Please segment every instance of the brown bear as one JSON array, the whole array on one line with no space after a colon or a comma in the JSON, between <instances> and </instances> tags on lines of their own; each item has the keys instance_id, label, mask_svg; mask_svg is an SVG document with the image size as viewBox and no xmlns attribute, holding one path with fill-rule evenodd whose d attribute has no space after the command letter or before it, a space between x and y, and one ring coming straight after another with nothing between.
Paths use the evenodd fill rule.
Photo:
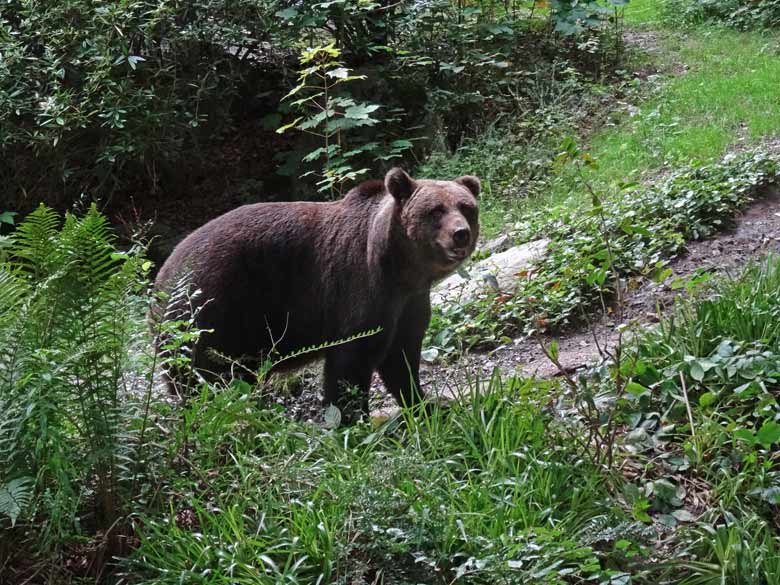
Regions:
<instances>
[{"instance_id":1,"label":"brown bear","mask_svg":"<svg viewBox=\"0 0 780 585\"><path fill-rule=\"evenodd\" d=\"M158 290L170 290L185 272L192 285L200 290L202 301L194 322L203 332L192 355L193 366L200 371L217 373L225 369L208 349L236 359L264 358L271 352L281 357L302 348L347 338L380 327L380 333L324 349L324 403L344 407L347 401L346 388L357 389L361 410L367 414L369 386L374 370L400 405L412 405L420 401L419 366L422 341L431 316L429 293L433 282L450 274L473 252L478 236L478 203L480 183L476 177L464 176L453 181L415 180L397 167L386 174L384 181L368 181L352 189L343 199L333 202L263 203L243 206L212 220L189 235L176 247L161 269L154 284ZM319 357L315 351L282 366L296 366Z\"/></svg>"}]
</instances>

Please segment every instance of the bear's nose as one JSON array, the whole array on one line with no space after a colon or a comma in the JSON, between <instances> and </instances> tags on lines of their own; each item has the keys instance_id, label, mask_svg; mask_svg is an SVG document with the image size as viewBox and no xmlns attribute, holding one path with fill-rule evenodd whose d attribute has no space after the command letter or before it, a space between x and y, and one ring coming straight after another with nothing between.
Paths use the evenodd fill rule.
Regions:
<instances>
[{"instance_id":1,"label":"bear's nose","mask_svg":"<svg viewBox=\"0 0 780 585\"><path fill-rule=\"evenodd\" d=\"M453 234L453 240L456 246L460 248L466 247L470 241L470 230L467 228L458 228Z\"/></svg>"}]
</instances>

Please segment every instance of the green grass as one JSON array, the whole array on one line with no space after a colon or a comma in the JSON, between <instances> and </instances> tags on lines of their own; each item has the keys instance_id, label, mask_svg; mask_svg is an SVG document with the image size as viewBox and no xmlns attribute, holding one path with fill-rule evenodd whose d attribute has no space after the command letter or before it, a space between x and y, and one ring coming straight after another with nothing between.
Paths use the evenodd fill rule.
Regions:
<instances>
[{"instance_id":1,"label":"green grass","mask_svg":"<svg viewBox=\"0 0 780 585\"><path fill-rule=\"evenodd\" d=\"M638 100L633 115L617 112L610 117L607 126L593 134L581 147L598 160L598 169L588 171L584 176L602 191L609 192L612 184L628 181L654 182L657 175L690 163L711 163L738 145L751 144L780 134L780 100L777 89L780 76L780 35L709 28L700 28L683 33L659 32L657 38L661 54L654 55L665 72L659 89L636 93L632 99ZM557 206L580 207L585 205L586 194L578 177L568 169L557 170L548 163L556 152L555 143L572 130L565 120L559 120L531 144L514 143L511 129L491 128L484 136L473 139L446 161L432 160L421 168L421 172L446 176L462 170L482 177L486 187L482 203L481 222L484 239L490 238L529 214ZM627 19L633 24L655 22L656 3L644 0L634 0L627 9ZM516 195L530 190L529 197Z\"/></svg>"},{"instance_id":2,"label":"green grass","mask_svg":"<svg viewBox=\"0 0 780 585\"><path fill-rule=\"evenodd\" d=\"M564 575L577 579L604 574L602 560L617 555L612 565L623 557L611 545L623 535L643 530L625 522L608 492L607 483L597 468L587 464L542 408L548 397L549 385L519 380L501 381L495 376L484 392L421 419L394 419L377 430L365 425L329 432L310 425L298 425L269 411L258 409L241 387L195 400L185 418L190 435L179 447L186 450L186 462L160 486L166 497L159 514L148 513L139 524L141 544L126 569L144 583L422 583L471 583L514 582L561 583Z\"/></svg>"},{"instance_id":3,"label":"green grass","mask_svg":"<svg viewBox=\"0 0 780 585\"><path fill-rule=\"evenodd\" d=\"M625 9L624 16L625 22L630 25L651 25L656 23L659 19L659 10L662 0L630 0Z\"/></svg>"},{"instance_id":4,"label":"green grass","mask_svg":"<svg viewBox=\"0 0 780 585\"><path fill-rule=\"evenodd\" d=\"M603 182L651 176L660 170L693 160L709 162L723 155L727 149L743 140L754 141L780 133L780 101L777 90L780 73L780 58L777 53L778 37L722 30L701 29L683 36L666 36L663 41L666 50L678 55L681 62L689 65L689 70L675 75L658 96L643 103L635 117L624 116L618 125L595 134L588 148L601 165L594 177Z\"/></svg>"}]
</instances>

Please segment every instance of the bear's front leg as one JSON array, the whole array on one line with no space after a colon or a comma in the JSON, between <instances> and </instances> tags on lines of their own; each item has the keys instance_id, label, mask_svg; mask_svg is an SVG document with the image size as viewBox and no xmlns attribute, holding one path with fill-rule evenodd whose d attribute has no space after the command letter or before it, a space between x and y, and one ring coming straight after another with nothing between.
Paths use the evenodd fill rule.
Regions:
<instances>
[{"instance_id":1,"label":"bear's front leg","mask_svg":"<svg viewBox=\"0 0 780 585\"><path fill-rule=\"evenodd\" d=\"M343 347L336 347L327 352L326 356L324 374L324 405L336 405L342 413L342 421L346 423L355 422L362 415L369 416L369 391L373 368L366 356L361 352Z\"/></svg>"},{"instance_id":2,"label":"bear's front leg","mask_svg":"<svg viewBox=\"0 0 780 585\"><path fill-rule=\"evenodd\" d=\"M427 292L410 300L402 313L392 342L384 360L377 369L387 389L394 397L400 406L405 407L414 406L423 400L424 396L420 386L419 371L422 342L430 320L431 312L429 295Z\"/></svg>"}]
</instances>

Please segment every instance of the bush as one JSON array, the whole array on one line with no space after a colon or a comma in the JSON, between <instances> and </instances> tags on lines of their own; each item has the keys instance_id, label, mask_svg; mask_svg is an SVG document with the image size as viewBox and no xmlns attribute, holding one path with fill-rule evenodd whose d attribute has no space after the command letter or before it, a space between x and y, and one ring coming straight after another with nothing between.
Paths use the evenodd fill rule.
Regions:
<instances>
[{"instance_id":1,"label":"bush","mask_svg":"<svg viewBox=\"0 0 780 585\"><path fill-rule=\"evenodd\" d=\"M36 3L12 0L4 3L0 24L0 118L4 131L0 137L0 149L6 162L0 169L6 201L21 201L24 194L61 193L52 204L67 203L81 192L106 197L130 184L158 186L159 174L170 173L185 154L196 155L202 135L225 131L233 102L247 82L247 75L261 67L262 48L276 23L273 13L279 3L272 0L244 0L237 2L213 0L179 3L138 0L104 5L87 0L71 0L44 7Z\"/></svg>"},{"instance_id":2,"label":"bush","mask_svg":"<svg viewBox=\"0 0 780 585\"><path fill-rule=\"evenodd\" d=\"M579 68L600 76L607 65L619 58L619 1L557 2L546 17L508 3L500 9L495 2L462 3L451 0L300 2L281 0L200 0L178 4L139 0L100 6L89 0L70 0L50 7L19 0L8 1L0 18L0 119L2 123L0 180L10 208L17 210L42 199L64 208L82 194L104 202L116 193L170 192L183 187L189 174L241 126L250 120L257 133L269 132L287 121L288 105L277 108L279 99L294 85L291 56L307 46L335 46L347 67L368 78L355 90L355 100L381 103L382 124L357 136L361 147L380 136L385 144L395 144L394 157L416 136L428 140L430 127L439 129L451 146L494 119L500 112L534 107L535 76L526 63L550 64L561 55ZM309 143L273 144L280 172L295 175L311 169L301 162ZM371 147L370 165L378 169L388 161L385 151L378 158ZM427 132L418 132L422 120Z\"/></svg>"}]
</instances>

